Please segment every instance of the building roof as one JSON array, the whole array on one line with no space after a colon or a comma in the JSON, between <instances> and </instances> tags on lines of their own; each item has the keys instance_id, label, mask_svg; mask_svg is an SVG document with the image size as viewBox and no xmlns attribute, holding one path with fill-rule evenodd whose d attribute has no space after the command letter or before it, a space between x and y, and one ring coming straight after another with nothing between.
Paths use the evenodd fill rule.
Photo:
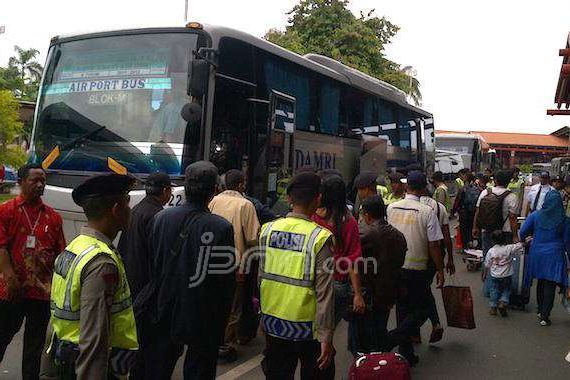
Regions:
<instances>
[{"instance_id":1,"label":"building roof","mask_svg":"<svg viewBox=\"0 0 570 380\"><path fill-rule=\"evenodd\" d=\"M475 134L480 136L492 147L496 145L523 146L557 147L558 148L568 148L569 143L567 139L549 134L538 134L516 133L494 132L476 131L462 132L442 131L437 129L436 134L447 134L451 133L456 134Z\"/></svg>"},{"instance_id":2,"label":"building roof","mask_svg":"<svg viewBox=\"0 0 570 380\"><path fill-rule=\"evenodd\" d=\"M492 132L474 131L471 133L476 133L482 136L485 140L485 141L491 145L513 145L536 146L542 146L568 148L568 142L566 139L548 134L537 134L515 133Z\"/></svg>"}]
</instances>

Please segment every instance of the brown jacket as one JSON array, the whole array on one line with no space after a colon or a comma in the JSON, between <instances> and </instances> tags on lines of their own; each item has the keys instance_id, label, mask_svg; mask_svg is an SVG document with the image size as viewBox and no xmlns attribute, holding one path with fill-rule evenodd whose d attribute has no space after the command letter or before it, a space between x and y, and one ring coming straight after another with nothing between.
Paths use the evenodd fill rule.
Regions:
<instances>
[{"instance_id":1,"label":"brown jacket","mask_svg":"<svg viewBox=\"0 0 570 380\"><path fill-rule=\"evenodd\" d=\"M406 241L404 235L395 228L386 223L376 222L370 225L360 224L360 234L362 249L362 256L364 260L359 270L362 275L362 284L371 294L374 308L389 309L393 306L396 300L398 287L398 283L402 266L405 258L407 247Z\"/></svg>"}]
</instances>

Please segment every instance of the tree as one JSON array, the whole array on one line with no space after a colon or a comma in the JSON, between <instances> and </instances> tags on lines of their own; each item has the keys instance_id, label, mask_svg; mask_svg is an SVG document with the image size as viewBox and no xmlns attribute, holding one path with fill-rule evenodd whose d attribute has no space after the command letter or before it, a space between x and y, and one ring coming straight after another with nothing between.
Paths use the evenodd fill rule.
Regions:
<instances>
[{"instance_id":1,"label":"tree","mask_svg":"<svg viewBox=\"0 0 570 380\"><path fill-rule=\"evenodd\" d=\"M0 90L5 89L10 90L17 97L21 99L34 101L36 100L43 68L35 59L39 52L37 49L23 49L18 46L14 46L17 56L10 57L7 68L0 68Z\"/></svg>"},{"instance_id":2,"label":"tree","mask_svg":"<svg viewBox=\"0 0 570 380\"><path fill-rule=\"evenodd\" d=\"M302 0L288 13L289 19L285 30L271 29L263 37L269 41L299 54L315 53L327 56L393 85L409 94L413 101L419 104L421 100L420 84L418 80L410 75L409 71L385 57L384 48L398 32L399 28L384 17L380 18L374 15L375 9L365 12L361 12L358 18L348 8L349 0Z\"/></svg>"},{"instance_id":3,"label":"tree","mask_svg":"<svg viewBox=\"0 0 570 380\"><path fill-rule=\"evenodd\" d=\"M15 139L23 130L23 125L20 121L18 112L19 106L13 94L8 90L0 90L0 163L18 167L25 163L26 157L24 150L16 144L13 144Z\"/></svg>"}]
</instances>

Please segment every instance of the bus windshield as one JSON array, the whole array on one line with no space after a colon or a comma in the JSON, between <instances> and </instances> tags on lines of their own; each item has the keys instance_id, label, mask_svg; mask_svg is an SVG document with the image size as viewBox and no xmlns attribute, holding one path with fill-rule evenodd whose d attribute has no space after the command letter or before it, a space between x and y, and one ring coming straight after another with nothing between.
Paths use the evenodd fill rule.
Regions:
<instances>
[{"instance_id":1,"label":"bus windshield","mask_svg":"<svg viewBox=\"0 0 570 380\"><path fill-rule=\"evenodd\" d=\"M60 151L59 157L51 164L50 169L103 172L108 171L107 162L108 156L126 167L129 172L145 174L161 171L176 175L181 174L184 142L189 129L180 115L180 109L191 100L186 92L188 64L196 47L197 35L188 33L158 33L154 34L121 35L83 39L61 43L51 48L39 104L33 142L32 159L39 163L57 146ZM197 149L197 145L189 145L185 149Z\"/></svg>"}]
</instances>

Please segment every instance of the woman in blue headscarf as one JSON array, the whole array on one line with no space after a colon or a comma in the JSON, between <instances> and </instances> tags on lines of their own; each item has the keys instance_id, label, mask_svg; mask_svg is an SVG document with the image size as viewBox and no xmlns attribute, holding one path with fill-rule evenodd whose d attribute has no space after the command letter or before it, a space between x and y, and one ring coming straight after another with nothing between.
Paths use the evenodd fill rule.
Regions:
<instances>
[{"instance_id":1,"label":"woman in blue headscarf","mask_svg":"<svg viewBox=\"0 0 570 380\"><path fill-rule=\"evenodd\" d=\"M566 255L570 246L570 222L565 213L560 193L556 191L551 191L546 195L542 209L531 213L524 223L520 230L521 241L532 235L532 241L528 258L527 271L525 277L525 285L529 287L534 279L538 279L537 290L538 315L541 327L551 325L549 317L554 301L557 286L565 290L568 285L568 263Z\"/></svg>"}]
</instances>

